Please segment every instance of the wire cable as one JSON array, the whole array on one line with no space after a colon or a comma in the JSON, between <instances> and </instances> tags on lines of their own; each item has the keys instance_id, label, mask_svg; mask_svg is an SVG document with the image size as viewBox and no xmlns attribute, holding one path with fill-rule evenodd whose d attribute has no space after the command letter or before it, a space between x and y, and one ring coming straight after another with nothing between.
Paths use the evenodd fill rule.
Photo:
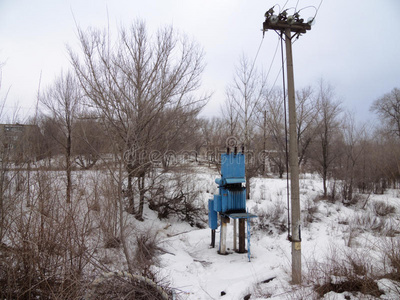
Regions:
<instances>
[{"instance_id":1,"label":"wire cable","mask_svg":"<svg viewBox=\"0 0 400 300\"><path fill-rule=\"evenodd\" d=\"M321 0L316 12L315 16L314 19L318 13L319 10L323 2L323 0Z\"/></svg>"},{"instance_id":2,"label":"wire cable","mask_svg":"<svg viewBox=\"0 0 400 300\"><path fill-rule=\"evenodd\" d=\"M295 12L297 10L297 6L298 6L300 0L297 0L297 2L295 8Z\"/></svg>"},{"instance_id":3,"label":"wire cable","mask_svg":"<svg viewBox=\"0 0 400 300\"><path fill-rule=\"evenodd\" d=\"M270 65L266 76L266 80L268 80L269 75L273 65L277 52L278 48L279 48L279 44L280 40L278 39L274 54ZM276 80L275 81L276 83Z\"/></svg>"},{"instance_id":4,"label":"wire cable","mask_svg":"<svg viewBox=\"0 0 400 300\"><path fill-rule=\"evenodd\" d=\"M318 10L315 6L311 5L309 6L307 6L302 8L297 11L299 14L299 12L308 8L314 8L317 13L317 9Z\"/></svg>"},{"instance_id":5,"label":"wire cable","mask_svg":"<svg viewBox=\"0 0 400 300\"><path fill-rule=\"evenodd\" d=\"M281 68L279 70L277 75L271 88L271 92L275 86L278 79L282 71L282 67L283 69L282 65ZM281 40L281 37L279 33L275 31L278 35L278 41L274 56L274 59L276 54L276 53ZM272 63L270 67L270 68L272 67ZM286 58L285 61L286 63Z\"/></svg>"},{"instance_id":6,"label":"wire cable","mask_svg":"<svg viewBox=\"0 0 400 300\"><path fill-rule=\"evenodd\" d=\"M254 67L259 54L259 52L263 43L264 39L264 36L263 36L259 46L255 57L253 61L252 67L250 73L251 75Z\"/></svg>"},{"instance_id":7,"label":"wire cable","mask_svg":"<svg viewBox=\"0 0 400 300\"><path fill-rule=\"evenodd\" d=\"M289 1L290 0L287 0L283 6L282 9L283 10L279 12L282 12Z\"/></svg>"},{"instance_id":8,"label":"wire cable","mask_svg":"<svg viewBox=\"0 0 400 300\"><path fill-rule=\"evenodd\" d=\"M271 88L272 90L274 88L278 79L279 78L282 71L282 66L279 70L277 75ZM286 60L285 61L286 63Z\"/></svg>"}]
</instances>

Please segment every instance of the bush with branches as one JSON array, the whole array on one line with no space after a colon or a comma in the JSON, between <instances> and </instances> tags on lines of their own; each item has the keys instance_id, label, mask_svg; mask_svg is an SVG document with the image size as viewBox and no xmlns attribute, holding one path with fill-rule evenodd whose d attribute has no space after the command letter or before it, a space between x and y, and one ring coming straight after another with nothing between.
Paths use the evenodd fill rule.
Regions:
<instances>
[{"instance_id":1,"label":"bush with branches","mask_svg":"<svg viewBox=\"0 0 400 300\"><path fill-rule=\"evenodd\" d=\"M288 227L287 216L286 210L282 202L276 202L271 205L266 209L258 209L256 206L255 213L259 217L255 221L255 227L260 230L268 232L270 234L276 233L280 234L286 231Z\"/></svg>"},{"instance_id":2,"label":"bush with branches","mask_svg":"<svg viewBox=\"0 0 400 300\"><path fill-rule=\"evenodd\" d=\"M84 276L85 270L90 262L89 258L94 251L87 242L87 238L91 229L91 221L86 210L80 204L83 199L76 198L77 202L67 204L59 181L55 180L45 172L37 171L31 182L33 191L30 206L26 207L24 202L15 195L10 200L17 202L17 209L13 212L12 219L7 230L7 234L1 247L2 258L0 265L0 291L1 298L18 298L29 299L38 297L42 299L67 298L77 298L82 292L86 281Z\"/></svg>"},{"instance_id":3,"label":"bush with branches","mask_svg":"<svg viewBox=\"0 0 400 300\"><path fill-rule=\"evenodd\" d=\"M204 203L201 197L201 192L195 183L190 173L173 172L171 176L163 173L164 177L160 176L156 179L159 181L155 188L151 191L150 196L148 200L149 204L149 208L157 212L159 220L175 216L180 220L188 223L192 226L203 228L205 221L204 217L206 212Z\"/></svg>"}]
</instances>

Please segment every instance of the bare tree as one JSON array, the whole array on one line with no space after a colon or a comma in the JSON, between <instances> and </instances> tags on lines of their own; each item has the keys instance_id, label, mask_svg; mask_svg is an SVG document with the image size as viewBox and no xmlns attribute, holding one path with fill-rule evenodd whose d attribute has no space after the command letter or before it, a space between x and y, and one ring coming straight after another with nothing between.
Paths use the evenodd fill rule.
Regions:
<instances>
[{"instance_id":1,"label":"bare tree","mask_svg":"<svg viewBox=\"0 0 400 300\"><path fill-rule=\"evenodd\" d=\"M261 72L257 71L245 55L242 55L237 66L236 65L233 81L226 89L227 104L226 107L228 119L231 128L236 130L235 134L242 142L246 151L252 149L251 141L254 133L256 116L259 104L264 98L266 87L266 76ZM252 160L247 159L246 166L246 197L249 198L250 192L250 180L254 172L254 166L252 166ZM239 127L236 120L238 120Z\"/></svg>"},{"instance_id":2,"label":"bare tree","mask_svg":"<svg viewBox=\"0 0 400 300\"><path fill-rule=\"evenodd\" d=\"M395 182L397 181L400 173L400 162L399 155L397 152L400 135L400 89L394 88L391 92L386 94L374 101L370 109L372 111L376 113L382 122L381 128L378 128L379 136L385 140L380 139L380 154L385 153L385 160L380 166L381 168L384 164L386 167L383 172L385 179L381 178L381 180L387 180Z\"/></svg>"},{"instance_id":3,"label":"bare tree","mask_svg":"<svg viewBox=\"0 0 400 300\"><path fill-rule=\"evenodd\" d=\"M336 148L334 151L335 140L340 132L340 123L339 116L342 111L341 104L340 102L335 100L334 90L331 86L326 84L321 80L319 84L318 99L319 97L320 108L318 118L318 128L317 135L313 151L313 160L318 171L321 174L323 182L323 189L324 197L327 197L327 182L330 171L335 160L340 155L340 149Z\"/></svg>"},{"instance_id":4,"label":"bare tree","mask_svg":"<svg viewBox=\"0 0 400 300\"><path fill-rule=\"evenodd\" d=\"M205 155L209 165L214 164L218 165L219 163L218 155L221 151L221 149L225 149L227 138L230 137L229 130L226 126L226 122L220 118L214 117L210 119L201 119L199 125L201 130L201 134L206 151Z\"/></svg>"},{"instance_id":5,"label":"bare tree","mask_svg":"<svg viewBox=\"0 0 400 300\"><path fill-rule=\"evenodd\" d=\"M234 134L241 138L246 148L250 147L251 134L254 127L258 106L264 98L266 87L266 78L262 72L258 72L251 64L246 56L242 55L239 60L239 63L236 67L233 82L226 88L227 105L223 108L228 107L229 115L233 125L236 125L236 118L240 125L241 131Z\"/></svg>"},{"instance_id":6,"label":"bare tree","mask_svg":"<svg viewBox=\"0 0 400 300\"><path fill-rule=\"evenodd\" d=\"M3 120L4 116L4 110L5 104L7 100L8 95L11 87L8 88L4 95L1 93L3 93L2 82L2 68L4 64L2 63L0 63L0 93L1 91L0 98L0 120Z\"/></svg>"},{"instance_id":7,"label":"bare tree","mask_svg":"<svg viewBox=\"0 0 400 300\"><path fill-rule=\"evenodd\" d=\"M76 142L73 145L73 152L75 159L75 163L79 166L84 169L89 169L94 166L101 157L101 154L110 153L111 148L111 144L110 140L105 133L101 124L97 119L89 115L85 116L82 116L76 123L74 130L74 135L73 137Z\"/></svg>"},{"instance_id":8,"label":"bare tree","mask_svg":"<svg viewBox=\"0 0 400 300\"><path fill-rule=\"evenodd\" d=\"M263 134L264 144L264 151L269 152L268 156L270 161L273 163L281 178L286 168L286 148L287 138L285 130L285 122L284 99L281 89L272 89L265 96L265 100L259 104L259 111L257 124ZM318 128L317 117L319 109L318 98L313 96L313 91L311 87L306 87L296 92L297 127L297 131L299 154L299 165L306 161L308 149L315 135Z\"/></svg>"},{"instance_id":9,"label":"bare tree","mask_svg":"<svg viewBox=\"0 0 400 300\"><path fill-rule=\"evenodd\" d=\"M187 153L186 157L193 148L198 138L197 133L198 129L197 110L173 109L174 110L167 109L163 112L160 112L157 125L159 128L163 128L164 134L159 137L157 142L152 149L157 151L152 153L161 155L161 159L164 169L168 169L171 163L180 155Z\"/></svg>"},{"instance_id":10,"label":"bare tree","mask_svg":"<svg viewBox=\"0 0 400 300\"><path fill-rule=\"evenodd\" d=\"M382 193L391 185L395 189L400 181L400 142L396 135L395 137L392 131L387 131L387 128L377 128L373 135L373 139L371 143L367 159L368 159L368 169L373 167L369 174L369 188L375 193Z\"/></svg>"},{"instance_id":11,"label":"bare tree","mask_svg":"<svg viewBox=\"0 0 400 300\"><path fill-rule=\"evenodd\" d=\"M370 109L371 111L375 112L386 126L388 131L394 134L398 137L400 137L400 89L394 88L391 92L386 94L380 98L374 101Z\"/></svg>"},{"instance_id":12,"label":"bare tree","mask_svg":"<svg viewBox=\"0 0 400 300\"><path fill-rule=\"evenodd\" d=\"M43 138L40 145L41 150L40 151L42 156L46 159L48 167L52 168L52 162L53 158L57 155L61 155L64 153L63 148L60 144L55 142L53 137L57 137L61 135L59 131L59 127L55 123L53 118L49 116L43 115L39 115L37 119L38 125L40 129L43 134Z\"/></svg>"},{"instance_id":13,"label":"bare tree","mask_svg":"<svg viewBox=\"0 0 400 300\"><path fill-rule=\"evenodd\" d=\"M299 155L299 166L303 163L307 156L307 152L309 147L315 136L318 129L318 115L320 108L319 102L319 98L314 96L313 90L310 86L302 89L296 92L296 100L297 122L297 132Z\"/></svg>"},{"instance_id":14,"label":"bare tree","mask_svg":"<svg viewBox=\"0 0 400 300\"><path fill-rule=\"evenodd\" d=\"M366 125L359 125L356 123L354 115L346 112L345 117L343 124L343 133L344 145L343 149L344 159L343 170L341 178L339 178L343 180L343 187L342 191L343 197L343 201L348 202L353 199L353 195L354 189L357 184L357 181L362 181L359 174L357 174L357 170L359 170L359 164L361 164L361 156L364 150L365 144L366 139L367 141L366 132Z\"/></svg>"},{"instance_id":15,"label":"bare tree","mask_svg":"<svg viewBox=\"0 0 400 300\"><path fill-rule=\"evenodd\" d=\"M81 97L78 84L74 76L70 71L65 74L63 72L56 80L53 85L49 88L44 97L40 98L41 103L46 107L54 124L58 128L57 133L51 137L64 149L66 166L65 167L67 179L66 198L67 203L71 202L72 179L71 180L72 162L72 142L73 130L80 107L80 103Z\"/></svg>"},{"instance_id":16,"label":"bare tree","mask_svg":"<svg viewBox=\"0 0 400 300\"><path fill-rule=\"evenodd\" d=\"M6 213L5 192L7 189L9 182L7 174L8 170L9 150L4 144L4 136L3 132L0 132L0 191L0 241L1 243L4 235L5 227ZM0 97L0 120L3 116L3 112L9 90L8 90L5 95ZM2 64L0 64L0 93L2 90Z\"/></svg>"},{"instance_id":17,"label":"bare tree","mask_svg":"<svg viewBox=\"0 0 400 300\"><path fill-rule=\"evenodd\" d=\"M230 136L232 137L236 136L240 133L241 133L243 129L240 125L241 125L239 121L239 112L237 108L237 104L236 100L231 94L231 89L228 88L226 91L226 101L220 106L220 110L224 120L226 123L228 127L228 131Z\"/></svg>"},{"instance_id":18,"label":"bare tree","mask_svg":"<svg viewBox=\"0 0 400 300\"><path fill-rule=\"evenodd\" d=\"M286 140L287 138L285 134L285 122L284 101L282 93L279 89L272 90L266 95L265 100L264 109L267 111L265 123L265 127L268 129L267 134L269 142L268 143L270 149L269 158L273 163L279 174L279 177L282 178L286 168Z\"/></svg>"},{"instance_id":19,"label":"bare tree","mask_svg":"<svg viewBox=\"0 0 400 300\"><path fill-rule=\"evenodd\" d=\"M188 123L182 122L177 126L172 126L177 119L171 118L160 123L160 116L168 110L171 115L184 111L197 114L209 98L195 93L200 86L201 75L204 68L202 51L198 44L184 36L179 36L170 26L159 30L153 40L149 36L144 22L138 20L128 29L120 29L116 41L112 40L110 33L92 29L87 31L78 29L79 40L82 52L79 54L69 49L71 61L85 94L89 100L88 105L92 106L118 139L121 148L125 154L125 167L128 177L127 193L129 200L129 212L135 213L133 186L133 181L136 177L139 194L139 205L136 215L138 219L142 218L143 208L146 190L145 185L145 179L150 167L149 154L152 149L156 149L160 138L170 129L178 131Z\"/></svg>"}]
</instances>

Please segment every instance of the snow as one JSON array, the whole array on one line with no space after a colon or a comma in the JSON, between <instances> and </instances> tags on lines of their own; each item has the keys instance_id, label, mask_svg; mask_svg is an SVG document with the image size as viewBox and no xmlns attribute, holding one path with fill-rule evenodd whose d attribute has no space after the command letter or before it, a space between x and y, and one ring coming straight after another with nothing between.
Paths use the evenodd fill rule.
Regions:
<instances>
[{"instance_id":1,"label":"snow","mask_svg":"<svg viewBox=\"0 0 400 300\"><path fill-rule=\"evenodd\" d=\"M172 223L168 226L163 222L152 219L148 213L146 217L153 227L159 222L160 231L160 245L166 252L160 256L159 272L161 277L166 277L181 299L243 299L247 295L251 295L251 299L264 299L269 296L275 299L314 298L315 294L310 283L296 289L290 284L291 276L291 244L287 239L287 233L274 230L267 231L257 229L257 221L253 222L251 241L251 262L248 261L247 253L240 254L230 250L228 255L218 255L219 229L216 235L216 248L210 248L211 236L210 229L195 229L184 223ZM348 225L355 215L364 213L359 207L346 207L339 202L334 204L317 198L322 192L322 185L317 176L307 175L300 180L301 207L305 216L310 205L316 206L313 219L307 223L303 219L302 240L303 269L307 273L307 265L324 259L333 251L339 252L338 256L346 253L352 232ZM284 207L284 213L278 222L287 222L287 201L286 180L273 178L253 178L251 182L251 199L246 203L250 213L268 213L276 207ZM374 297L350 292L340 293L330 292L324 295L323 299L351 299L355 296L366 299L374 299ZM399 207L397 194L391 191L388 195L373 197L373 201L382 200ZM371 242L377 238L369 232L365 237L361 234L354 237L352 243L360 248L368 238ZM203 181L212 179L216 173L200 174L198 183L210 191L214 190ZM228 223L227 248L233 247L232 227ZM385 291L384 286L393 286L392 282L383 279L379 281L380 290ZM382 299L393 299L393 288L386 292ZM213 196L211 193L204 193L204 201ZM394 223L398 224L397 219L391 219Z\"/></svg>"},{"instance_id":2,"label":"snow","mask_svg":"<svg viewBox=\"0 0 400 300\"><path fill-rule=\"evenodd\" d=\"M251 261L248 261L247 253L242 254L236 253L230 250L228 255L221 255L217 254L218 244L215 249L210 247L211 234L209 229L194 229L185 223L175 223L165 226L164 222L158 221L160 245L166 252L160 256L160 276L168 278L171 284L183 299L241 299L252 292L255 286L270 278L288 278L283 266L289 264L290 244L284 235L265 236L259 232L254 231L252 236ZM257 206L265 206L267 201L272 201L274 195L279 194L283 195L286 183L281 180L265 179L258 179L253 182L256 201L249 201L249 208ZM157 220L147 210L145 214L146 223L151 222L151 227L157 226ZM267 196L269 200L264 200L260 193L259 186L269 187ZM232 229L229 225L227 243L228 247L233 244ZM217 230L217 242L219 239L219 231ZM205 178L209 180L210 176L201 176ZM210 197L211 193L204 196ZM199 180L199 185L203 181Z\"/></svg>"},{"instance_id":3,"label":"snow","mask_svg":"<svg viewBox=\"0 0 400 300\"><path fill-rule=\"evenodd\" d=\"M233 253L226 255L219 255L216 248L210 248L210 230L204 229L181 234L167 240L163 243L163 247L169 252L161 256L162 272L172 280L172 285L187 295L187 299L203 299L218 298L222 291L226 293L225 298L230 299L242 299L245 294L249 291L253 284L272 277L276 277L277 273L275 269L279 266L279 257L275 254L266 256L264 259L257 259L257 254L252 257L252 261L248 262L247 254L241 254ZM260 253L265 250L265 246L255 251L254 253Z\"/></svg>"},{"instance_id":4,"label":"snow","mask_svg":"<svg viewBox=\"0 0 400 300\"><path fill-rule=\"evenodd\" d=\"M317 175L307 174L300 177L300 197L302 213L302 261L304 281L302 286L291 286L291 244L287 238L287 179L255 177L251 181L251 194L247 204L249 212L260 216L251 223L251 259L249 263L247 253L237 253L233 251L233 232L232 225L228 223L227 244L229 255L218 255L219 227L216 233L216 248L210 248L211 230L198 228L173 218L158 220L157 213L145 207L143 222L136 220L133 216L126 214L125 234L128 238L128 247L134 250L137 233L153 232L157 234L157 245L161 250L154 271L160 279L165 279L179 298L184 300L205 299L243 299L248 296L252 299L312 299L318 296L313 290L313 286L323 279L323 268L330 269L330 265L324 265L329 259L336 258L338 262L350 254L365 258L372 268L383 270L382 258L386 241L390 242L392 236L398 236L400 203L398 190L389 190L383 195L365 195L358 205L346 206L340 201L332 202L320 199L322 192L322 182ZM220 174L215 170L203 166L186 171L182 178L186 185L200 191L197 205L207 208L207 201L218 191L214 181ZM111 271L126 271L127 267L121 248L106 249L99 244L96 248L96 254L100 262L108 266ZM383 294L379 299L397 299L400 291L399 283L386 278L382 278L376 281ZM337 293L332 291L324 294L323 299L377 299L372 296L354 292ZM74 172L77 181L91 180L101 186L100 171ZM376 202L382 202L395 207L397 211L386 216L376 216L373 211ZM344 277L330 277L333 283L340 283Z\"/></svg>"}]
</instances>

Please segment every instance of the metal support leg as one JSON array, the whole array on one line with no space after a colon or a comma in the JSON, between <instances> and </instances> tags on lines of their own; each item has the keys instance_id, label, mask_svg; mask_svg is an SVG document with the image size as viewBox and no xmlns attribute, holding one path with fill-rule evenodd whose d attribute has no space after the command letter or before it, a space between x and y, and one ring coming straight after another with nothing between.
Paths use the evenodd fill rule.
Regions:
<instances>
[{"instance_id":1,"label":"metal support leg","mask_svg":"<svg viewBox=\"0 0 400 300\"><path fill-rule=\"evenodd\" d=\"M220 244L219 253L222 254L226 254L226 237L227 225L224 219L224 217L221 217L221 221L220 236Z\"/></svg>"},{"instance_id":2,"label":"metal support leg","mask_svg":"<svg viewBox=\"0 0 400 300\"><path fill-rule=\"evenodd\" d=\"M236 251L237 249L237 219L234 219L233 222L233 250Z\"/></svg>"},{"instance_id":3,"label":"metal support leg","mask_svg":"<svg viewBox=\"0 0 400 300\"><path fill-rule=\"evenodd\" d=\"M248 248L247 252L249 263L251 259L251 240L250 242L251 233L250 229L251 227L250 218L247 218L247 248Z\"/></svg>"},{"instance_id":4,"label":"metal support leg","mask_svg":"<svg viewBox=\"0 0 400 300\"><path fill-rule=\"evenodd\" d=\"M246 252L245 245L245 219L241 219L243 218L239 219L239 253L244 253Z\"/></svg>"}]
</instances>

